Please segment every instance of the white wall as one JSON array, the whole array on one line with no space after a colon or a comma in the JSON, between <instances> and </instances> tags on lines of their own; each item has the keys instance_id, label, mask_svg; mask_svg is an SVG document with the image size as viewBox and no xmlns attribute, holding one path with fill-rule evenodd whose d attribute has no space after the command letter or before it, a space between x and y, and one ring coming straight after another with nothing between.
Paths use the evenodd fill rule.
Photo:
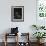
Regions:
<instances>
[{"instance_id":1,"label":"white wall","mask_svg":"<svg viewBox=\"0 0 46 46\"><path fill-rule=\"evenodd\" d=\"M30 32L31 36L32 35L32 31L30 27L32 24L36 24L36 0L0 0L0 34L1 34L7 30L8 29L12 27L17 27L15 26L19 27L19 31L22 32ZM24 6L24 22L11 22L11 6Z\"/></svg>"},{"instance_id":2,"label":"white wall","mask_svg":"<svg viewBox=\"0 0 46 46\"><path fill-rule=\"evenodd\" d=\"M0 33L4 32L4 30L9 28L18 26L19 27L19 31L22 32L28 32L32 30L29 30L29 28L32 24L36 24L36 0L35 1L33 0L0 0ZM24 22L11 22L11 6L24 6Z\"/></svg>"}]
</instances>

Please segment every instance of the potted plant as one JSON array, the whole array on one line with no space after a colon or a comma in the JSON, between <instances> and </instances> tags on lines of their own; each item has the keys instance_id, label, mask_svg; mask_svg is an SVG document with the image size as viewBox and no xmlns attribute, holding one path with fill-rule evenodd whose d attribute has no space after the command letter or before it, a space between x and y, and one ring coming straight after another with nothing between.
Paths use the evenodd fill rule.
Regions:
<instances>
[{"instance_id":1,"label":"potted plant","mask_svg":"<svg viewBox=\"0 0 46 46\"><path fill-rule=\"evenodd\" d=\"M41 26L33 25L31 26L37 30L41 29L45 29L45 26Z\"/></svg>"},{"instance_id":2,"label":"potted plant","mask_svg":"<svg viewBox=\"0 0 46 46\"><path fill-rule=\"evenodd\" d=\"M46 36L46 33L44 32L35 32L33 35L36 37L38 42L40 43L40 41L42 38L46 38L43 36Z\"/></svg>"},{"instance_id":3,"label":"potted plant","mask_svg":"<svg viewBox=\"0 0 46 46\"><path fill-rule=\"evenodd\" d=\"M33 25L31 26L37 30L39 30L39 29L37 25Z\"/></svg>"}]
</instances>

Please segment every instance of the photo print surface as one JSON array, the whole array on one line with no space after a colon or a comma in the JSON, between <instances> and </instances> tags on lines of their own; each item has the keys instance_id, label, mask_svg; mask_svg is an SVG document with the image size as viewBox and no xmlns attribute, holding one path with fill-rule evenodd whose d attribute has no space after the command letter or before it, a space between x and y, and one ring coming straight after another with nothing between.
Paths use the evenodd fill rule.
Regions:
<instances>
[{"instance_id":1,"label":"photo print surface","mask_svg":"<svg viewBox=\"0 0 46 46\"><path fill-rule=\"evenodd\" d=\"M23 22L24 20L24 6L12 6L11 9L11 21L14 22Z\"/></svg>"}]
</instances>

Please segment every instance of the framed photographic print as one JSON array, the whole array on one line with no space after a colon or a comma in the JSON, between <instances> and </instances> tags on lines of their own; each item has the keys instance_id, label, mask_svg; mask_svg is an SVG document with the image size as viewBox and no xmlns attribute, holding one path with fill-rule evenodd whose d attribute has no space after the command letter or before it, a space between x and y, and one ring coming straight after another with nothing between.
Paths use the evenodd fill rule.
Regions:
<instances>
[{"instance_id":1,"label":"framed photographic print","mask_svg":"<svg viewBox=\"0 0 46 46\"><path fill-rule=\"evenodd\" d=\"M24 6L11 6L11 21L14 22L23 22L24 20Z\"/></svg>"}]
</instances>

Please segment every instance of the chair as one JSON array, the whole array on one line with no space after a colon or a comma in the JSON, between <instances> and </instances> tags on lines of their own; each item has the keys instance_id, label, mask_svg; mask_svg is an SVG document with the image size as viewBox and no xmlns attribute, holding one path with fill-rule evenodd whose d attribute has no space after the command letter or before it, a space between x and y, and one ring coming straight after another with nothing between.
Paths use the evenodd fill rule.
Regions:
<instances>
[{"instance_id":1,"label":"chair","mask_svg":"<svg viewBox=\"0 0 46 46\"><path fill-rule=\"evenodd\" d=\"M16 45L14 46L18 46L18 39L18 34L12 34L6 33L5 36L5 46L7 46L8 45L7 38L10 38L12 36L17 36L17 39L15 37L15 40L17 40L16 42Z\"/></svg>"},{"instance_id":2,"label":"chair","mask_svg":"<svg viewBox=\"0 0 46 46\"><path fill-rule=\"evenodd\" d=\"M24 41L19 42L19 46L30 46L30 42L29 42L29 33L21 33L21 36L22 38L20 39L21 40L21 39L24 40ZM25 40L24 40L25 39Z\"/></svg>"}]
</instances>

